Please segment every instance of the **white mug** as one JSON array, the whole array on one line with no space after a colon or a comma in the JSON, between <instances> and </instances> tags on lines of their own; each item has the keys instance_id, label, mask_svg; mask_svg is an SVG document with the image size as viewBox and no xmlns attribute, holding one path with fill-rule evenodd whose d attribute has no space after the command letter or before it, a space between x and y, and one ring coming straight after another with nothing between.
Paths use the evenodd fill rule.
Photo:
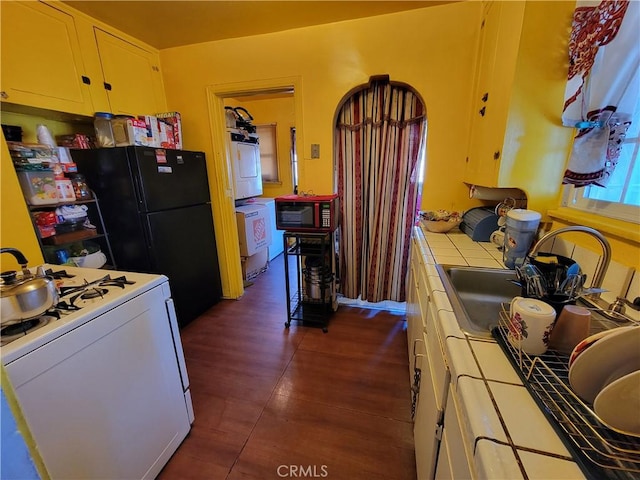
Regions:
<instances>
[{"instance_id":1,"label":"white mug","mask_svg":"<svg viewBox=\"0 0 640 480\"><path fill-rule=\"evenodd\" d=\"M547 350L556 315L555 309L550 305L538 299L526 298L517 296L512 299L510 306L510 320L508 337L508 341L516 348L520 349L526 353L533 355L539 355L544 354Z\"/></svg>"}]
</instances>

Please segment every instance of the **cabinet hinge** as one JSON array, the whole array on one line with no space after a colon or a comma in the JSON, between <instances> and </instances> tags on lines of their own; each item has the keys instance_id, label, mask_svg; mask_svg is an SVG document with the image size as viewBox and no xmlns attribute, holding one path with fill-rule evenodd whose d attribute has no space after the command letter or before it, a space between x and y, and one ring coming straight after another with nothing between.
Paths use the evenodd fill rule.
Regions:
<instances>
[{"instance_id":1,"label":"cabinet hinge","mask_svg":"<svg viewBox=\"0 0 640 480\"><path fill-rule=\"evenodd\" d=\"M8 99L9 97L9 96L5 91L1 91L0 94L0 98L4 99Z\"/></svg>"},{"instance_id":2,"label":"cabinet hinge","mask_svg":"<svg viewBox=\"0 0 640 480\"><path fill-rule=\"evenodd\" d=\"M443 425L441 424L436 427L435 436L438 441L442 441Z\"/></svg>"},{"instance_id":3,"label":"cabinet hinge","mask_svg":"<svg viewBox=\"0 0 640 480\"><path fill-rule=\"evenodd\" d=\"M83 75L82 77L81 75L82 82L87 85L90 85L91 83L91 81L89 77Z\"/></svg>"}]
</instances>

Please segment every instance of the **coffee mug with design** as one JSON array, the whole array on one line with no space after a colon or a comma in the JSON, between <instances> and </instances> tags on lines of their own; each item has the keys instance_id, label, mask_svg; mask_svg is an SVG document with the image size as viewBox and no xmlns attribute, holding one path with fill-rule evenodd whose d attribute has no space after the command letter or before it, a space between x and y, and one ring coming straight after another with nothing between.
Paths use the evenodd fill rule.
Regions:
<instances>
[{"instance_id":1,"label":"coffee mug with design","mask_svg":"<svg viewBox=\"0 0 640 480\"><path fill-rule=\"evenodd\" d=\"M516 296L512 300L510 306L510 318L508 340L514 347L520 349L524 352L531 355L542 355L547 351L551 334L556 316L556 312L554 308L541 300Z\"/></svg>"}]
</instances>

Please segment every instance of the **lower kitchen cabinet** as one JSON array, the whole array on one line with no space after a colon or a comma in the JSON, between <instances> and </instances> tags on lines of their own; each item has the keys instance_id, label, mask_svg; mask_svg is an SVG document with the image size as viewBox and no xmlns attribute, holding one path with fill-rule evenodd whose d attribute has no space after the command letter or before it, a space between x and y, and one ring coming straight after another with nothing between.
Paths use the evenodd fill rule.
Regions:
<instances>
[{"instance_id":1,"label":"lower kitchen cabinet","mask_svg":"<svg viewBox=\"0 0 640 480\"><path fill-rule=\"evenodd\" d=\"M465 449L461 428L460 415L453 392L453 387L451 384L449 387L449 401L445 412L442 436L435 475L436 480L470 479L475 478L472 469L470 469L467 455Z\"/></svg>"},{"instance_id":2,"label":"lower kitchen cabinet","mask_svg":"<svg viewBox=\"0 0 640 480\"><path fill-rule=\"evenodd\" d=\"M424 341L420 343L420 356L416 361L416 366L420 365L422 373L414 423L414 440L416 461L417 480L433 479L442 428L442 420L443 412L438 406L436 395L425 346L427 343L426 332L423 336Z\"/></svg>"},{"instance_id":3,"label":"lower kitchen cabinet","mask_svg":"<svg viewBox=\"0 0 640 480\"><path fill-rule=\"evenodd\" d=\"M436 324L438 314L434 300L435 293L429 288L425 266L420 259L421 255L416 243L412 242L412 248L407 297L407 314L409 342L409 362L412 369L412 413L414 413L414 440L417 476L418 480L429 480L434 478L438 461L450 380L450 375L437 329Z\"/></svg>"}]
</instances>

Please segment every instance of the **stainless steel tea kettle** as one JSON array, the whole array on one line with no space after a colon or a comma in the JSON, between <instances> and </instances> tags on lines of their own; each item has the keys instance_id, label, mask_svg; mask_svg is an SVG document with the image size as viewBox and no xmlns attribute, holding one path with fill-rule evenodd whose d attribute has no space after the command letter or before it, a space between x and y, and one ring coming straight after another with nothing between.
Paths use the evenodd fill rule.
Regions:
<instances>
[{"instance_id":1,"label":"stainless steel tea kettle","mask_svg":"<svg viewBox=\"0 0 640 480\"><path fill-rule=\"evenodd\" d=\"M34 275L27 267L28 261L20 251L14 248L1 248L0 253L11 253L22 268L22 272L8 271L0 273L0 319L2 324L12 323L19 321L35 318L41 315L58 302L58 293L53 278L45 274L43 267L39 267Z\"/></svg>"}]
</instances>

